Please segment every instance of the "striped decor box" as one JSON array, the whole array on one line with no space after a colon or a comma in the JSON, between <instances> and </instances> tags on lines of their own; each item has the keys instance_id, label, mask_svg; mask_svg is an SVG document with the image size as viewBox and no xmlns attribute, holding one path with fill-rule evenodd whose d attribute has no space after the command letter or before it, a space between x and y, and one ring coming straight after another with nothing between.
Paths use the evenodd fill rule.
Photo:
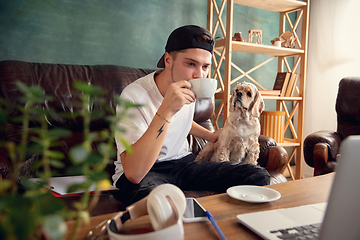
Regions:
<instances>
[{"instance_id":1,"label":"striped decor box","mask_svg":"<svg viewBox=\"0 0 360 240\"><path fill-rule=\"evenodd\" d=\"M263 111L260 117L261 130L261 134L272 138L278 143L282 143L284 140L284 132L285 116L285 112L283 111Z\"/></svg>"}]
</instances>

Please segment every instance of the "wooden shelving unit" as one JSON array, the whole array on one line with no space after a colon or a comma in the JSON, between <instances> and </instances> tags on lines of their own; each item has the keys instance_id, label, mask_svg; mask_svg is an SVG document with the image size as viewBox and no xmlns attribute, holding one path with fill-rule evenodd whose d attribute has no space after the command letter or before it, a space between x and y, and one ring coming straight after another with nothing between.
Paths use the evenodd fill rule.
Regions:
<instances>
[{"instance_id":1,"label":"wooden shelving unit","mask_svg":"<svg viewBox=\"0 0 360 240\"><path fill-rule=\"evenodd\" d=\"M292 96L288 97L266 96L262 98L276 100L276 110L280 111L285 111L286 120L284 130L290 129L293 137L290 139L286 138L283 143L279 143L280 146L287 147L293 147L288 159L292 159L295 155L296 165L296 172L294 176L288 163L288 169L293 179L300 179L302 174L303 142L304 109L305 97L306 75L309 10L310 0L299 1L293 0L224 0L218 5L216 0L208 0L208 8L207 29L214 35L220 29L223 35L221 39L216 41L213 59L214 70L210 76L218 80L220 86L215 95L215 99L221 99L221 103L219 108L214 117L215 127L219 127L218 123L221 113L224 124L229 114L229 102L231 91L231 86L242 78L246 78L255 84L260 89L267 90L249 75L249 74L271 61L277 58L278 62L278 72L288 71L289 72L295 72L299 74L298 86ZM279 12L280 16L279 29L280 34L284 33L287 24L296 38L296 44L295 48L281 48L268 45L256 44L231 40L234 35L233 30L233 9L235 4L243 5L275 12ZM251 69L247 71L243 70L232 61L232 51L268 55L269 58ZM233 68L242 74L234 79L231 79L231 72ZM293 12L297 12L297 17L293 23L288 15ZM290 67L287 58L294 58L294 66ZM222 17L225 8L226 10L226 24L223 23ZM291 109L287 108L286 101L292 101L293 105ZM297 29L301 29L301 39L298 35ZM220 72L220 67L224 64L224 72Z\"/></svg>"},{"instance_id":2,"label":"wooden shelving unit","mask_svg":"<svg viewBox=\"0 0 360 240\"><path fill-rule=\"evenodd\" d=\"M275 47L270 45L266 45L256 44L244 42L233 41L232 44L232 50L234 51L251 53L258 54L270 55L281 56L286 56L297 55L303 53L304 53L304 51L300 49L287 48L283 48ZM223 48L225 45L225 40L224 39L216 41L216 48Z\"/></svg>"}]
</instances>

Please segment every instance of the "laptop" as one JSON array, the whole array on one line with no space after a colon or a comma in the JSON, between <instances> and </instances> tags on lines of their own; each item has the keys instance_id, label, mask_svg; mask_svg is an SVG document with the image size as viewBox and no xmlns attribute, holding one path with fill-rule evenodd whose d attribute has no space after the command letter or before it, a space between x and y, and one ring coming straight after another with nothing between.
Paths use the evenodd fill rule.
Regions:
<instances>
[{"instance_id":1,"label":"laptop","mask_svg":"<svg viewBox=\"0 0 360 240\"><path fill-rule=\"evenodd\" d=\"M360 140L360 136L350 136L342 142L340 150L340 155L329 198L327 203L323 203L307 205L291 208L272 210L246 214L241 214L237 216L238 221L264 239L278 240L281 239L304 239L300 230L304 230L312 233L313 239L328 240L336 240L343 239L345 240L360 239Z\"/></svg>"}]
</instances>

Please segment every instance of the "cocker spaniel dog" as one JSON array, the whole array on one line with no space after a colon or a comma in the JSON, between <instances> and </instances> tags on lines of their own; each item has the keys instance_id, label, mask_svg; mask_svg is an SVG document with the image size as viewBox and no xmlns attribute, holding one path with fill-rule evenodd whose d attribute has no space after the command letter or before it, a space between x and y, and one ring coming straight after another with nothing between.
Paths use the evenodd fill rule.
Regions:
<instances>
[{"instance_id":1,"label":"cocker spaniel dog","mask_svg":"<svg viewBox=\"0 0 360 240\"><path fill-rule=\"evenodd\" d=\"M197 156L196 161L226 161L250 163L256 165L260 150L258 140L260 133L260 126L259 117L265 107L263 100L255 85L247 82L238 83L232 92L232 95L230 99L230 113L225 123L223 128L218 137L218 140L214 143L207 143Z\"/></svg>"}]
</instances>

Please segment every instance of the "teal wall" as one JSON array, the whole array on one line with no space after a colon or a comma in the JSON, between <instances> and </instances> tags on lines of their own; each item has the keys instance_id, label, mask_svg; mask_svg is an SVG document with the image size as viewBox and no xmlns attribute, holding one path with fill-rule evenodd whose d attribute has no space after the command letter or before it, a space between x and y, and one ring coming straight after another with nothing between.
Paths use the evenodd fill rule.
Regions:
<instances>
[{"instance_id":1,"label":"teal wall","mask_svg":"<svg viewBox=\"0 0 360 240\"><path fill-rule=\"evenodd\" d=\"M164 52L164 47L168 36L172 30L179 26L187 24L194 24L206 27L207 13L207 0L202 0L0 0L0 60L18 60L36 62L74 64L113 64L144 68L155 68L158 60ZM235 5L234 12L234 32L242 32L247 40L247 32L251 29L261 29L263 33L263 44L270 44L270 40L279 36L279 14L263 10L243 6ZM277 70L277 59L250 74L266 88L272 88ZM269 56L240 53L233 53L234 61L246 71L269 57ZM274 103L267 103L267 110L274 108ZM238 72L234 71L233 77L239 76Z\"/></svg>"},{"instance_id":2,"label":"teal wall","mask_svg":"<svg viewBox=\"0 0 360 240\"><path fill-rule=\"evenodd\" d=\"M9 59L40 62L78 64L115 64L136 67L154 68L158 59L162 56L167 37L174 28L184 24L191 24L206 25L206 1L192 0L183 1L135 0L27 0L1 0L0 5L0 60Z\"/></svg>"},{"instance_id":3,"label":"teal wall","mask_svg":"<svg viewBox=\"0 0 360 240\"><path fill-rule=\"evenodd\" d=\"M248 31L251 29L258 29L262 30L262 38L263 44L271 45L271 40L279 36L279 13L238 5L234 5L234 15L233 32L242 32L242 33L246 40L248 40ZM251 74L250 75L266 88L272 89L277 72L277 58L268 63ZM260 63L272 57L267 55L252 54L233 52L233 61L241 68L245 71L249 70ZM234 69L232 76L234 78L241 75L241 74ZM245 80L244 77L241 81Z\"/></svg>"}]
</instances>

